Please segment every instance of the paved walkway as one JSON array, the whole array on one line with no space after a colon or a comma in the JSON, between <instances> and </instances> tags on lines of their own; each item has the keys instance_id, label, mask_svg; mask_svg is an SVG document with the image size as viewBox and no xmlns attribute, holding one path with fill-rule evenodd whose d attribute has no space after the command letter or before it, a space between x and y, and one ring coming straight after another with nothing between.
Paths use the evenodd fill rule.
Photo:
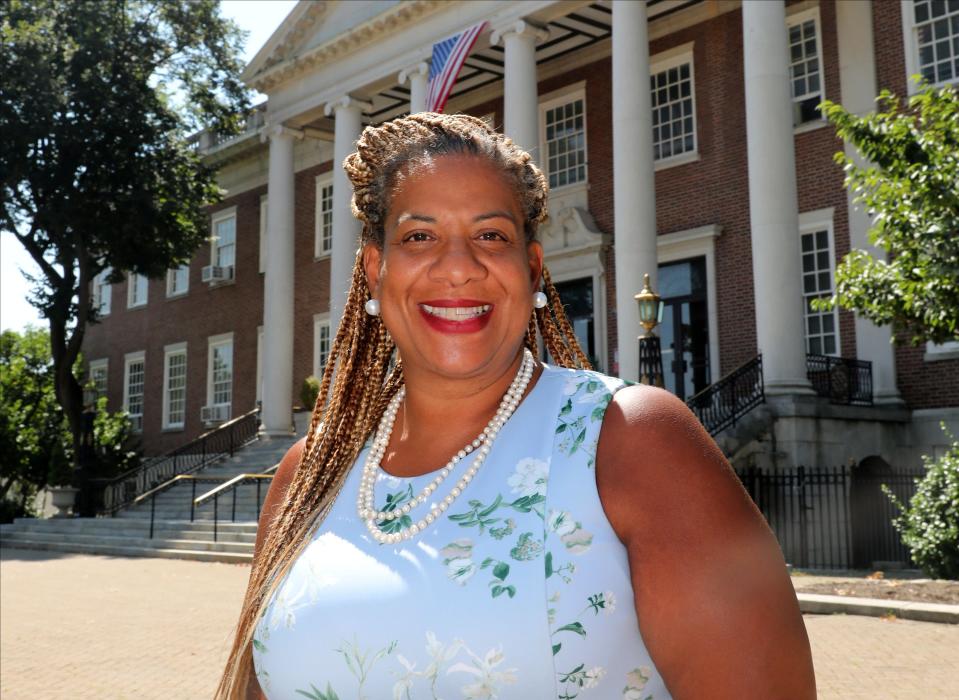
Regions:
<instances>
[{"instance_id":1,"label":"paved walkway","mask_svg":"<svg viewBox=\"0 0 959 700\"><path fill-rule=\"evenodd\" d=\"M0 551L0 696L6 700L152 699L203 700L211 697L224 662L231 629L236 620L249 571L247 566L155 559L115 558L6 549ZM806 616L822 698L886 698L928 700L955 698L959 682L959 626L836 615L832 616Z\"/></svg>"}]
</instances>

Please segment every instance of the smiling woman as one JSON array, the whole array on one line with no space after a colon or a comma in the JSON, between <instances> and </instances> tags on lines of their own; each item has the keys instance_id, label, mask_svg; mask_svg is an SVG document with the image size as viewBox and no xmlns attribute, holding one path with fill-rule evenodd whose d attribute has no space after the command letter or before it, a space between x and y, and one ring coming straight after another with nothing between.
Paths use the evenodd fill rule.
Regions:
<instances>
[{"instance_id":1,"label":"smiling woman","mask_svg":"<svg viewBox=\"0 0 959 700\"><path fill-rule=\"evenodd\" d=\"M546 218L547 184L528 154L472 116L420 113L366 129L344 165L354 187L353 210L364 226L345 315L334 342L308 435L284 457L264 505L248 591L218 698L524 698L815 697L808 641L778 545L716 446L681 402L665 391L633 385L591 371L544 266L536 228ZM555 366L540 363L540 337Z\"/></svg>"}]
</instances>

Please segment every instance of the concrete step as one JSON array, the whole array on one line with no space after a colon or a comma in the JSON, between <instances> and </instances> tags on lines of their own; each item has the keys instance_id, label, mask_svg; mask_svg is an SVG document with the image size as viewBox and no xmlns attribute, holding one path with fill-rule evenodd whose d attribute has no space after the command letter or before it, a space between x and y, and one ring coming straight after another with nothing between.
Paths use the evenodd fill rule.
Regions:
<instances>
[{"instance_id":1,"label":"concrete step","mask_svg":"<svg viewBox=\"0 0 959 700\"><path fill-rule=\"evenodd\" d=\"M70 537L76 535L84 535L118 537L147 537L150 529L149 520L130 519L78 518L76 519L18 519L14 524L0 525L0 538L15 533L37 533L54 534L61 537ZM154 524L154 536L169 539L181 539L212 540L214 529L213 522L166 521L157 519ZM249 542L255 541L257 526L255 522L221 522L216 527L218 539L226 541Z\"/></svg>"},{"instance_id":2,"label":"concrete step","mask_svg":"<svg viewBox=\"0 0 959 700\"><path fill-rule=\"evenodd\" d=\"M226 541L218 537L217 541L201 539L172 539L156 536L152 539L147 537L109 536L98 534L72 534L67 537L60 533L45 533L37 531L3 533L2 540L3 546L9 546L13 543L20 542L55 544L67 542L79 545L88 545L106 548L121 547L155 548L194 551L213 551L252 554L254 542L246 542Z\"/></svg>"},{"instance_id":3,"label":"concrete step","mask_svg":"<svg viewBox=\"0 0 959 700\"><path fill-rule=\"evenodd\" d=\"M220 551L182 549L78 543L67 540L56 542L44 542L27 539L16 539L8 542L5 538L0 546L7 548L66 552L110 556L152 557L214 562L237 563L250 563L252 559L252 550L248 553Z\"/></svg>"}]
</instances>

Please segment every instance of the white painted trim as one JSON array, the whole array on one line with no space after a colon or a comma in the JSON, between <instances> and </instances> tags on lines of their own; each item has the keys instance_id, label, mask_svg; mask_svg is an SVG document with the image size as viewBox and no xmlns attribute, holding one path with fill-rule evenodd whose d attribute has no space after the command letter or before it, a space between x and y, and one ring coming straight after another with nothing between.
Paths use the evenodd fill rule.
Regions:
<instances>
[{"instance_id":1,"label":"white painted trim","mask_svg":"<svg viewBox=\"0 0 959 700\"><path fill-rule=\"evenodd\" d=\"M801 281L803 274L801 264L802 255L801 244L802 235L821 230L827 231L830 266L831 287L834 295L836 290L836 280L835 275L838 262L835 251L834 214L834 207L830 207L801 213L798 218L799 222L798 229L800 240L797 244L797 254L799 258L799 272ZM842 348L839 309L834 307L833 312L836 343L836 357L842 357ZM807 332L805 306L802 310L804 352L808 352L805 341ZM800 303L804 304L805 296L802 284L799 285L802 296Z\"/></svg>"},{"instance_id":2,"label":"white painted trim","mask_svg":"<svg viewBox=\"0 0 959 700\"><path fill-rule=\"evenodd\" d=\"M258 269L258 273L265 273L266 265L266 259L268 252L268 246L267 242L268 234L268 194L260 195L259 202L259 235L258 246L259 250Z\"/></svg>"},{"instance_id":3,"label":"white painted trim","mask_svg":"<svg viewBox=\"0 0 959 700\"><path fill-rule=\"evenodd\" d=\"M900 0L901 18L903 37L903 43L904 61L906 74L907 96L915 95L918 87L911 77L920 73L918 54L918 45L913 10L914 4L912 0ZM943 87L948 85L959 86L959 75L955 75L952 81L940 81L930 84L934 87Z\"/></svg>"},{"instance_id":4,"label":"white painted trim","mask_svg":"<svg viewBox=\"0 0 959 700\"><path fill-rule=\"evenodd\" d=\"M146 306L148 302L149 280L146 276L139 273L131 272L127 274L127 308L130 309L142 308ZM134 293L134 280L136 280L136 288L141 290L141 284L143 291L143 301L137 302Z\"/></svg>"},{"instance_id":5,"label":"white painted trim","mask_svg":"<svg viewBox=\"0 0 959 700\"><path fill-rule=\"evenodd\" d=\"M108 282L107 280L113 268L107 267L95 276L93 280L93 287L92 296L93 304L101 318L110 315L112 302L112 283ZM99 284L102 279L103 283ZM101 293L105 290L105 294Z\"/></svg>"},{"instance_id":6,"label":"white painted trim","mask_svg":"<svg viewBox=\"0 0 959 700\"><path fill-rule=\"evenodd\" d=\"M235 366L233 355L234 333L229 332L208 337L207 368L207 385L206 400L204 405L208 406L213 404L213 351L215 347L226 345L231 345L231 366ZM231 406L233 395L233 383L235 376L231 378Z\"/></svg>"},{"instance_id":7,"label":"white painted trim","mask_svg":"<svg viewBox=\"0 0 959 700\"><path fill-rule=\"evenodd\" d=\"M320 378L323 370L320 366L319 348L320 342L320 328L325 325L328 329L330 334L328 341L331 349L333 340L332 333L332 328L330 328L330 316L329 312L315 314L313 317L313 350L312 373L313 376Z\"/></svg>"},{"instance_id":8,"label":"white painted trim","mask_svg":"<svg viewBox=\"0 0 959 700\"><path fill-rule=\"evenodd\" d=\"M87 373L87 381L91 381L93 378L94 371L102 368L104 371L105 384L103 393L98 395L106 396L109 386L109 358L100 358L98 359L89 361Z\"/></svg>"},{"instance_id":9,"label":"white painted trim","mask_svg":"<svg viewBox=\"0 0 959 700\"><path fill-rule=\"evenodd\" d=\"M184 387L184 422L172 423L169 420L169 363L171 356L181 354L185 356L188 364L187 341L175 343L164 346L163 376L162 391L162 430L179 430L185 428L186 410L186 381L188 381L188 366Z\"/></svg>"},{"instance_id":10,"label":"white painted trim","mask_svg":"<svg viewBox=\"0 0 959 700\"><path fill-rule=\"evenodd\" d=\"M694 42L687 42L650 57L649 69L650 77L667 70L688 63L690 70L690 96L692 104L693 131L694 143L693 149L676 156L671 156L667 158L654 159L654 171L698 161L700 157L699 151L698 124L696 93L696 83L694 53ZM650 119L650 129L652 129L652 113Z\"/></svg>"},{"instance_id":11,"label":"white painted trim","mask_svg":"<svg viewBox=\"0 0 959 700\"><path fill-rule=\"evenodd\" d=\"M548 158L545 112L549 109L582 99L583 107L583 125L585 164L585 179L574 183L550 188L550 195L562 194L584 185L588 186L590 174L589 162L588 123L587 115L588 105L586 98L585 81L580 81L553 91L539 98L538 112L539 126L539 139L540 167L549 183Z\"/></svg>"},{"instance_id":12,"label":"white painted trim","mask_svg":"<svg viewBox=\"0 0 959 700\"><path fill-rule=\"evenodd\" d=\"M923 360L926 362L933 362L954 359L959 359L959 340L954 340L939 344L934 343L930 341L926 343Z\"/></svg>"},{"instance_id":13,"label":"white painted trim","mask_svg":"<svg viewBox=\"0 0 959 700\"><path fill-rule=\"evenodd\" d=\"M264 333L262 324L257 327L257 345L256 368L256 381L255 398L258 405L262 398L263 355L263 337Z\"/></svg>"},{"instance_id":14,"label":"white painted trim","mask_svg":"<svg viewBox=\"0 0 959 700\"><path fill-rule=\"evenodd\" d=\"M823 59L822 23L819 4L801 10L795 6L787 8L786 24L787 38L787 50L788 48L788 30L793 26L804 22L810 19L814 20L816 45L820 80L820 102L827 99L825 66ZM820 118L794 126L794 134L803 133L829 124L829 122L820 116ZM792 97L792 88L791 83L788 87L791 105L795 103ZM787 68L791 61L787 57Z\"/></svg>"},{"instance_id":15,"label":"white painted trim","mask_svg":"<svg viewBox=\"0 0 959 700\"><path fill-rule=\"evenodd\" d=\"M322 251L322 212L321 208L322 200L322 188L333 185L333 172L331 171L326 173L316 176L314 190L315 194L314 217L314 259L317 260L330 257L332 253L332 236L330 250Z\"/></svg>"},{"instance_id":16,"label":"white painted trim","mask_svg":"<svg viewBox=\"0 0 959 700\"><path fill-rule=\"evenodd\" d=\"M216 234L216 224L230 218L234 218L234 274L231 281L235 281L236 277L236 263L238 260L238 244L237 215L237 207L234 206L215 212L211 215L210 226L210 237L209 239L211 247L210 254L210 265L216 265L217 259L218 238Z\"/></svg>"},{"instance_id":17,"label":"white painted trim","mask_svg":"<svg viewBox=\"0 0 959 700\"><path fill-rule=\"evenodd\" d=\"M715 241L722 233L722 225L712 224L705 226L674 232L657 236L657 259L659 264L674 262L690 258L705 257L707 281L707 310L709 342L710 381L715 382L721 375L718 321L718 308Z\"/></svg>"},{"instance_id":18,"label":"white painted trim","mask_svg":"<svg viewBox=\"0 0 959 700\"><path fill-rule=\"evenodd\" d=\"M144 366L144 409L145 407L146 379L146 363L145 361L146 355L145 351L135 351L124 355L123 401L122 406L123 411L129 413L129 385L130 365L136 362L142 361ZM134 432L142 432L143 417L143 413L140 414L141 426L140 430L134 430Z\"/></svg>"},{"instance_id":19,"label":"white painted trim","mask_svg":"<svg viewBox=\"0 0 959 700\"><path fill-rule=\"evenodd\" d=\"M186 295L189 291L190 263L185 263L187 264L173 268L168 269L166 283L166 298L178 298ZM186 267L186 280L185 287L181 290L173 292L172 287L176 272L182 267Z\"/></svg>"}]
</instances>

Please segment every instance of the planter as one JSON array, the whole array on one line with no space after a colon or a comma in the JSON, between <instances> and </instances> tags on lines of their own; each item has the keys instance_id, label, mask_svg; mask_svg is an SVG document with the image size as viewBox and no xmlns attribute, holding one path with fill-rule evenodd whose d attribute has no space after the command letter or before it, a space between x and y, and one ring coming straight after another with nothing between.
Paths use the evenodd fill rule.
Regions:
<instances>
[{"instance_id":1,"label":"planter","mask_svg":"<svg viewBox=\"0 0 959 700\"><path fill-rule=\"evenodd\" d=\"M63 486L53 487L48 489L51 495L51 505L58 509L52 517L57 518L65 518L74 517L74 511L78 489L73 487Z\"/></svg>"}]
</instances>

